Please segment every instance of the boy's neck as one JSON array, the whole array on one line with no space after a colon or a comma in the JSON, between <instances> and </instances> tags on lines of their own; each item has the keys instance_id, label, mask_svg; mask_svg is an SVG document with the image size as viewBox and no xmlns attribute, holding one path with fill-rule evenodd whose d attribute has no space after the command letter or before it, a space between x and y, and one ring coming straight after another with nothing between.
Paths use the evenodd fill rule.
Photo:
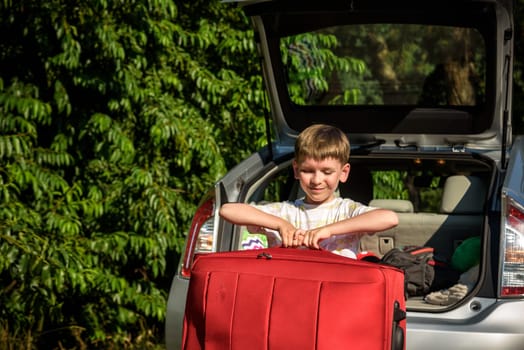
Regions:
<instances>
[{"instance_id":1,"label":"boy's neck","mask_svg":"<svg viewBox=\"0 0 524 350\"><path fill-rule=\"evenodd\" d=\"M332 196L322 201L314 201L309 198L305 197L304 199L304 203L306 204L313 205L320 205L331 202L332 201L335 199L335 196Z\"/></svg>"}]
</instances>

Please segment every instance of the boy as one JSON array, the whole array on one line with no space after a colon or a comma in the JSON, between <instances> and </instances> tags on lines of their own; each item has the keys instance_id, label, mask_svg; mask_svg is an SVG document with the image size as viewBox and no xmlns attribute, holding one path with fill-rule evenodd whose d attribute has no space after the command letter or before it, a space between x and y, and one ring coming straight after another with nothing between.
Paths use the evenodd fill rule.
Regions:
<instances>
[{"instance_id":1,"label":"boy","mask_svg":"<svg viewBox=\"0 0 524 350\"><path fill-rule=\"evenodd\" d=\"M385 230L398 225L398 217L393 211L366 206L347 198L336 197L335 192L339 183L347 181L350 171L349 157L350 149L349 140L342 131L329 125L317 124L307 128L297 138L293 163L294 175L306 197L293 201L279 202L260 205L254 205L242 203L226 203L220 209L220 216L237 225L246 225L251 233L265 233L270 239L273 234L284 247L294 247L305 246L311 248L328 250L352 258L356 258L361 235Z\"/></svg>"}]
</instances>

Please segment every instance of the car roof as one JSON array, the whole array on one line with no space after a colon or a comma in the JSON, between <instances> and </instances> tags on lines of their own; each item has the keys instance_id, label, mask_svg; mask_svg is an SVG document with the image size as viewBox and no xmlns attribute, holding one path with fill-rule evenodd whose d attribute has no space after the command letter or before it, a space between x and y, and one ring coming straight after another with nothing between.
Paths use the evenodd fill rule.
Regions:
<instances>
[{"instance_id":1,"label":"car roof","mask_svg":"<svg viewBox=\"0 0 524 350\"><path fill-rule=\"evenodd\" d=\"M292 145L298 133L311 124L324 123L336 125L349 134L353 145L380 144L384 147L397 147L401 144L421 148L463 147L482 150L499 150L510 140L511 132L509 112L511 108L511 91L513 23L511 1L503 0L471 1L434 1L334 0L313 1L265 0L232 0L244 8L246 14L252 18L259 42L259 50L264 59L264 75L271 103L271 112L280 143ZM286 75L288 68L281 61L282 38L314 32L319 29L345 25L364 25L368 23L405 23L421 25L427 24L460 28L473 28L481 34L485 42L485 79L482 86L483 101L474 105L423 105L416 103L396 103L324 104L304 102L291 96L289 79Z\"/></svg>"}]
</instances>

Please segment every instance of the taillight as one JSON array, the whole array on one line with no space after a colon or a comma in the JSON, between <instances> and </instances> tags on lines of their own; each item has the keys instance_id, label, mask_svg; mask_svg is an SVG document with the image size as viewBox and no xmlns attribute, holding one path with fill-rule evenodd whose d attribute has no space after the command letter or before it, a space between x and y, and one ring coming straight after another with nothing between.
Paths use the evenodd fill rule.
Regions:
<instances>
[{"instance_id":1,"label":"taillight","mask_svg":"<svg viewBox=\"0 0 524 350\"><path fill-rule=\"evenodd\" d=\"M500 292L501 296L524 296L524 208L510 197L506 195L503 199L503 222L504 234L502 244L503 253L502 270L502 279Z\"/></svg>"},{"instance_id":2,"label":"taillight","mask_svg":"<svg viewBox=\"0 0 524 350\"><path fill-rule=\"evenodd\" d=\"M180 272L180 275L186 277L190 277L191 272L191 268L195 254L200 253L208 253L214 251L213 241L215 197L210 197L201 204L196 211L189 230L184 257Z\"/></svg>"}]
</instances>

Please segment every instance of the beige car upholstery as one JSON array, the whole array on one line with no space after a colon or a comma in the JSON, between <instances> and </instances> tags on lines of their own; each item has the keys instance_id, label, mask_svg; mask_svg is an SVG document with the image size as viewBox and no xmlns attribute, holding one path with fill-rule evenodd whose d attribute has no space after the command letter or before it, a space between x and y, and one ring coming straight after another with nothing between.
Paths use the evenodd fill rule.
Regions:
<instances>
[{"instance_id":1,"label":"beige car upholstery","mask_svg":"<svg viewBox=\"0 0 524 350\"><path fill-rule=\"evenodd\" d=\"M440 207L440 213L426 213L422 212L414 213L412 203L405 200L372 200L369 205L393 210L397 212L399 217L399 223L397 227L361 238L360 251L371 251L380 257L394 247L401 248L408 246L432 246L435 250L435 255L445 261L449 261L455 248L465 239L480 234L483 226L484 214L484 207L486 200L486 186L479 177L461 175L455 175L447 178L443 189L443 194Z\"/></svg>"}]
</instances>

